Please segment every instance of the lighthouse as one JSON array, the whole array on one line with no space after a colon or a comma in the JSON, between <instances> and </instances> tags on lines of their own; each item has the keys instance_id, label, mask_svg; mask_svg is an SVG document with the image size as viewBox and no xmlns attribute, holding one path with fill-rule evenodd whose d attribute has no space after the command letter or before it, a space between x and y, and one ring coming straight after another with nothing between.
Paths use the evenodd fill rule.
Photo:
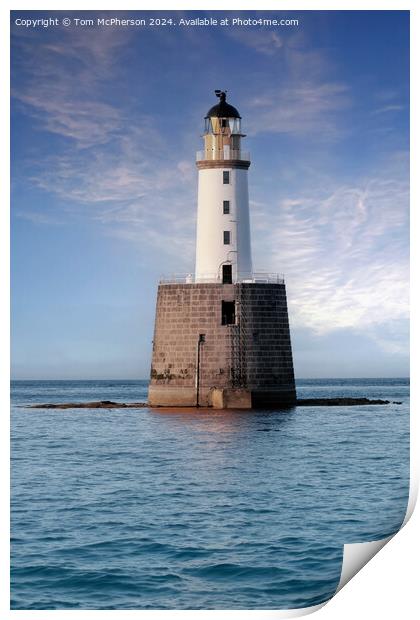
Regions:
<instances>
[{"instance_id":1,"label":"lighthouse","mask_svg":"<svg viewBox=\"0 0 420 620\"><path fill-rule=\"evenodd\" d=\"M197 235L196 242L196 282L218 279L226 283L252 279L252 270L248 186L248 169L250 165L249 153L242 151L241 139L245 137L241 132L241 118L236 108L226 102L226 92L215 91L221 101L210 109L205 118L204 140L203 151L197 152L198 182Z\"/></svg>"},{"instance_id":2,"label":"lighthouse","mask_svg":"<svg viewBox=\"0 0 420 620\"><path fill-rule=\"evenodd\" d=\"M293 404L296 399L295 383L285 284L282 275L253 270L252 262L248 185L250 154L242 149L242 119L237 109L227 101L226 91L215 90L218 102L210 108L205 117L202 150L197 152L198 186L195 274L165 278L160 281L158 288L149 393L150 406L231 408L274 407Z\"/></svg>"}]
</instances>

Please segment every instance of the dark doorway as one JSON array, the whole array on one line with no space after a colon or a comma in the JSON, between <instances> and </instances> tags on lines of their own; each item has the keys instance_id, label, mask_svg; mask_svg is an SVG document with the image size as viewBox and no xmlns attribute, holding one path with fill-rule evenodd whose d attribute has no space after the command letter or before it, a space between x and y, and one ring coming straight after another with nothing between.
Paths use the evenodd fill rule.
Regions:
<instances>
[{"instance_id":1,"label":"dark doorway","mask_svg":"<svg viewBox=\"0 0 420 620\"><path fill-rule=\"evenodd\" d=\"M228 325L235 324L235 301L222 301L222 325Z\"/></svg>"},{"instance_id":2,"label":"dark doorway","mask_svg":"<svg viewBox=\"0 0 420 620\"><path fill-rule=\"evenodd\" d=\"M223 265L222 266L222 283L225 284L232 284L232 265L230 264L225 264Z\"/></svg>"}]
</instances>

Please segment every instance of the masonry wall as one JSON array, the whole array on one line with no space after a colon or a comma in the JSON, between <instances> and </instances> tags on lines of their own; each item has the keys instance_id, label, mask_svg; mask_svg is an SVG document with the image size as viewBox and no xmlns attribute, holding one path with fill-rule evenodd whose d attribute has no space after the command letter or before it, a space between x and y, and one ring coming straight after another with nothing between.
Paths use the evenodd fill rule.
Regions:
<instances>
[{"instance_id":1,"label":"masonry wall","mask_svg":"<svg viewBox=\"0 0 420 620\"><path fill-rule=\"evenodd\" d=\"M232 388L245 387L251 391L253 406L291 402L295 399L295 390L292 355L288 320L286 294L284 284L251 284L180 284L160 285L158 291L149 395L150 404L156 406L194 406L196 402L197 348L199 333L205 333L205 342L201 347L200 374L200 405L209 405L212 388ZM235 301L236 313L236 325L222 325L222 301ZM242 385L238 385L238 374L234 372L238 359L241 366Z\"/></svg>"},{"instance_id":2,"label":"masonry wall","mask_svg":"<svg viewBox=\"0 0 420 620\"><path fill-rule=\"evenodd\" d=\"M247 385L252 394L252 402L254 406L274 405L279 403L292 401L296 398L294 373L285 284L267 284L238 284L240 301L243 310L241 319L246 321L247 326L242 340L245 351L243 356L246 360L246 366L245 370Z\"/></svg>"}]
</instances>

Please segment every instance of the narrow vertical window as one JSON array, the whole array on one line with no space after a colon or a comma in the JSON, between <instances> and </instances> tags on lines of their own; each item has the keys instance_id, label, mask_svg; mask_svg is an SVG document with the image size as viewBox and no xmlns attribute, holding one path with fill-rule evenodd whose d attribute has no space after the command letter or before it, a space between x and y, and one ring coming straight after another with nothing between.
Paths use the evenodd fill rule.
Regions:
<instances>
[{"instance_id":1,"label":"narrow vertical window","mask_svg":"<svg viewBox=\"0 0 420 620\"><path fill-rule=\"evenodd\" d=\"M230 240L230 231L223 231L223 242L225 245L229 245L231 241Z\"/></svg>"},{"instance_id":2,"label":"narrow vertical window","mask_svg":"<svg viewBox=\"0 0 420 620\"><path fill-rule=\"evenodd\" d=\"M229 214L230 212L230 201L228 200L224 200L223 203L223 214Z\"/></svg>"},{"instance_id":3,"label":"narrow vertical window","mask_svg":"<svg viewBox=\"0 0 420 620\"><path fill-rule=\"evenodd\" d=\"M223 184L229 184L230 182L230 172L228 171L223 171Z\"/></svg>"}]
</instances>

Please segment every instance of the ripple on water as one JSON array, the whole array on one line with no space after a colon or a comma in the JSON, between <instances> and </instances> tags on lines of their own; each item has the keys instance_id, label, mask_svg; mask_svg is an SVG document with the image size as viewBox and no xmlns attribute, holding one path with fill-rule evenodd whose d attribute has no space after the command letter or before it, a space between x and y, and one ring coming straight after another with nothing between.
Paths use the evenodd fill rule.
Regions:
<instances>
[{"instance_id":1,"label":"ripple on water","mask_svg":"<svg viewBox=\"0 0 420 620\"><path fill-rule=\"evenodd\" d=\"M404 518L408 497L409 464L408 385L403 382L330 381L306 382L299 387L301 397L367 396L405 402L391 413L382 405L370 412L361 408L305 408L283 411L233 413L201 411L199 415L168 415L142 408L141 412L67 410L60 412L12 408L12 609L281 609L314 605L332 597L340 577L343 543L380 539L396 531ZM141 400L146 396L147 383L110 381L102 382L22 382L14 387L13 401L16 406L34 402L88 400Z\"/></svg>"}]
</instances>

